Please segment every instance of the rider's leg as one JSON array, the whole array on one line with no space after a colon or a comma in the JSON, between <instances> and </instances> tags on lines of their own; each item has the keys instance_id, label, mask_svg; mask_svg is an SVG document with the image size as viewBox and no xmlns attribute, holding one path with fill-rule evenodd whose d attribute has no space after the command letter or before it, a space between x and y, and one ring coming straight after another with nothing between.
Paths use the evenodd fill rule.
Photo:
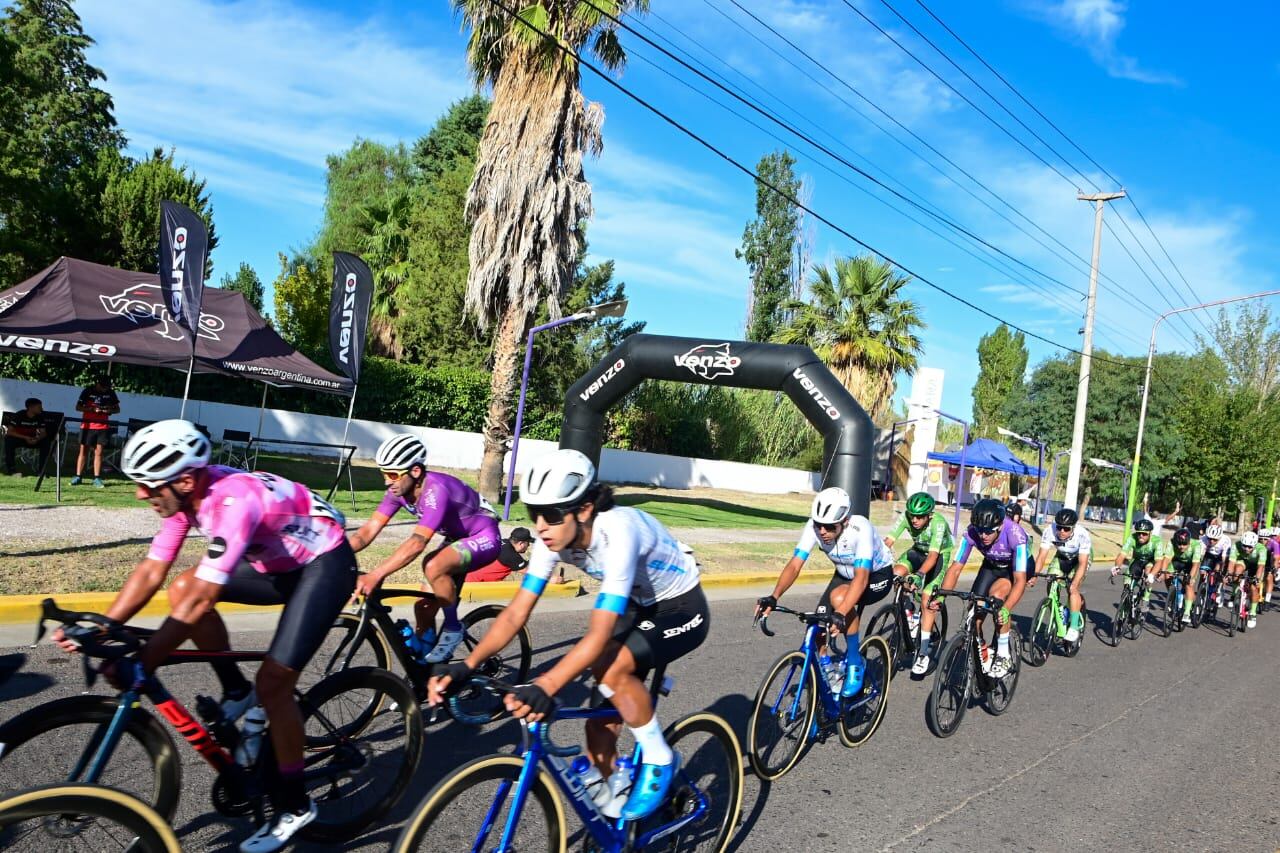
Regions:
<instances>
[{"instance_id":1,"label":"rider's leg","mask_svg":"<svg viewBox=\"0 0 1280 853\"><path fill-rule=\"evenodd\" d=\"M1007 659L1010 655L1010 641L1009 637L1012 626L1012 617L999 624L999 632L997 642L997 654ZM984 594L1003 599L1008 595L1012 588L1012 582L1002 578L991 583L990 591Z\"/></svg>"},{"instance_id":2,"label":"rider's leg","mask_svg":"<svg viewBox=\"0 0 1280 853\"><path fill-rule=\"evenodd\" d=\"M622 716L621 703L632 702L627 713L634 719L638 718L634 700L634 693L627 679L640 683L645 702L649 702L649 694L643 690L643 683L634 678L635 660L630 651L617 642L611 644L592 667L593 674L598 684L602 685L601 695L610 695L611 701ZM617 742L625 717L619 720L599 719L586 720L586 739L588 752L596 766L606 778L613 772L617 754ZM613 685L622 685L621 697Z\"/></svg>"},{"instance_id":3,"label":"rider's leg","mask_svg":"<svg viewBox=\"0 0 1280 853\"><path fill-rule=\"evenodd\" d=\"M224 622L215 609L210 609L193 627L190 638L197 648L204 651L224 651L230 649L229 636ZM250 688L250 684L234 660L215 660L211 664L221 686L224 696L231 698L242 697ZM189 585L195 577L196 566L181 573L168 587L168 596L171 607L184 598Z\"/></svg>"},{"instance_id":4,"label":"rider's leg","mask_svg":"<svg viewBox=\"0 0 1280 853\"><path fill-rule=\"evenodd\" d=\"M865 666L860 650L860 638L859 634L861 609L856 602L846 621L846 647L844 685L841 692L854 695L861 689ZM851 593L851 584L846 584L830 592L831 605L838 610L843 610L846 602Z\"/></svg>"},{"instance_id":5,"label":"rider's leg","mask_svg":"<svg viewBox=\"0 0 1280 853\"><path fill-rule=\"evenodd\" d=\"M465 575L466 569L463 565L463 554L447 544L426 556L423 561L423 572L427 582L422 589L434 593L435 599L419 599L415 604L416 627L419 634L435 627L435 618L442 606L445 610L445 624L442 630L451 630L448 622L451 609L453 614L453 621L457 623L457 606L458 586L455 578Z\"/></svg>"},{"instance_id":6,"label":"rider's leg","mask_svg":"<svg viewBox=\"0 0 1280 853\"><path fill-rule=\"evenodd\" d=\"M1188 577L1188 581L1184 590L1184 609L1183 613L1184 621L1190 621L1190 615L1196 601L1198 584L1200 571L1199 567L1193 566L1190 571Z\"/></svg>"}]
</instances>

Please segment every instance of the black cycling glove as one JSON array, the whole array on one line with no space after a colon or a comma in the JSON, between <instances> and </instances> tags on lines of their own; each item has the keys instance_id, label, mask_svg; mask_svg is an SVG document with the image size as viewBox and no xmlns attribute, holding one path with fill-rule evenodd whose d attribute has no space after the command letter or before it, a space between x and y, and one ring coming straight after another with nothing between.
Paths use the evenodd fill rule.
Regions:
<instances>
[{"instance_id":1,"label":"black cycling glove","mask_svg":"<svg viewBox=\"0 0 1280 853\"><path fill-rule=\"evenodd\" d=\"M450 682L442 692L442 696L449 697L455 695L467 685L474 671L472 667L463 662L453 662L437 665L432 671L432 677L450 677Z\"/></svg>"},{"instance_id":2,"label":"black cycling glove","mask_svg":"<svg viewBox=\"0 0 1280 853\"><path fill-rule=\"evenodd\" d=\"M771 610L777 607L777 600L775 596L771 595L761 597L757 601L758 610Z\"/></svg>"},{"instance_id":3,"label":"black cycling glove","mask_svg":"<svg viewBox=\"0 0 1280 853\"><path fill-rule=\"evenodd\" d=\"M847 617L843 614L837 611L832 613L831 619L831 623L838 633L843 634L847 632Z\"/></svg>"},{"instance_id":4,"label":"black cycling glove","mask_svg":"<svg viewBox=\"0 0 1280 853\"><path fill-rule=\"evenodd\" d=\"M543 688L533 683L526 683L516 687L512 694L522 703L529 706L533 714L545 715L551 711L554 705L553 699L547 694Z\"/></svg>"}]
</instances>

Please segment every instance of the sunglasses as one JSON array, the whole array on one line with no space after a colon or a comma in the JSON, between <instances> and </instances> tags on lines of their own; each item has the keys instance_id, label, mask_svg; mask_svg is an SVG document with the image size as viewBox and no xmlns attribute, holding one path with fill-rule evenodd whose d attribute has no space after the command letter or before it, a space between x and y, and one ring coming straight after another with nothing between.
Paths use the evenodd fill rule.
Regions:
<instances>
[{"instance_id":1,"label":"sunglasses","mask_svg":"<svg viewBox=\"0 0 1280 853\"><path fill-rule=\"evenodd\" d=\"M1059 533L1069 535L1074 531L1074 527L1070 527L1059 526L1057 529Z\"/></svg>"},{"instance_id":2,"label":"sunglasses","mask_svg":"<svg viewBox=\"0 0 1280 853\"><path fill-rule=\"evenodd\" d=\"M990 528L977 528L977 532L982 535L990 535L996 533L1001 529L998 527L992 527Z\"/></svg>"},{"instance_id":3,"label":"sunglasses","mask_svg":"<svg viewBox=\"0 0 1280 853\"><path fill-rule=\"evenodd\" d=\"M815 527L820 530L827 532L835 532L839 527L841 523L833 523L831 524L815 522Z\"/></svg>"},{"instance_id":4,"label":"sunglasses","mask_svg":"<svg viewBox=\"0 0 1280 853\"><path fill-rule=\"evenodd\" d=\"M407 475L409 471L391 471L383 469L381 472L388 481L392 482L396 482L402 477Z\"/></svg>"},{"instance_id":5,"label":"sunglasses","mask_svg":"<svg viewBox=\"0 0 1280 853\"><path fill-rule=\"evenodd\" d=\"M577 507L567 508L561 508L540 506L534 507L526 504L526 509L531 519L535 524L541 519L551 526L557 526L563 524L566 518L576 511Z\"/></svg>"}]
</instances>

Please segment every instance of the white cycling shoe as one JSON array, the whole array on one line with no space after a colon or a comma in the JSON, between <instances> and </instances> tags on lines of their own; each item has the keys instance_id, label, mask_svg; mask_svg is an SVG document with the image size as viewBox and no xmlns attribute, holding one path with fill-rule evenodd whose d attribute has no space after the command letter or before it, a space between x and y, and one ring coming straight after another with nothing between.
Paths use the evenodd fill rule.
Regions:
<instances>
[{"instance_id":1,"label":"white cycling shoe","mask_svg":"<svg viewBox=\"0 0 1280 853\"><path fill-rule=\"evenodd\" d=\"M318 810L314 801L309 801L309 810L300 814L286 812L276 817L273 822L268 822L253 835L240 844L239 849L240 853L273 853L285 847L297 832L317 818Z\"/></svg>"},{"instance_id":2,"label":"white cycling shoe","mask_svg":"<svg viewBox=\"0 0 1280 853\"><path fill-rule=\"evenodd\" d=\"M1080 637L1080 630L1073 627L1067 629L1064 636L1064 640L1068 643L1074 643L1078 641Z\"/></svg>"},{"instance_id":3,"label":"white cycling shoe","mask_svg":"<svg viewBox=\"0 0 1280 853\"><path fill-rule=\"evenodd\" d=\"M1257 624L1257 620L1256 616L1250 616L1247 621L1247 628L1254 628Z\"/></svg>"},{"instance_id":4,"label":"white cycling shoe","mask_svg":"<svg viewBox=\"0 0 1280 853\"><path fill-rule=\"evenodd\" d=\"M1188 612L1183 614L1182 619L1183 624L1191 624L1192 620L1191 614Z\"/></svg>"},{"instance_id":5,"label":"white cycling shoe","mask_svg":"<svg viewBox=\"0 0 1280 853\"><path fill-rule=\"evenodd\" d=\"M438 663L447 662L451 660L455 651L465 638L465 632L461 630L444 630L440 634L435 646L426 658L427 663Z\"/></svg>"},{"instance_id":6,"label":"white cycling shoe","mask_svg":"<svg viewBox=\"0 0 1280 853\"><path fill-rule=\"evenodd\" d=\"M1006 655L996 654L991 664L989 673L992 678L1001 679L1009 675L1012 669L1012 662L1009 656Z\"/></svg>"},{"instance_id":7,"label":"white cycling shoe","mask_svg":"<svg viewBox=\"0 0 1280 853\"><path fill-rule=\"evenodd\" d=\"M918 655L912 667L911 671L913 675L924 675L928 672L930 665L930 655Z\"/></svg>"}]
</instances>

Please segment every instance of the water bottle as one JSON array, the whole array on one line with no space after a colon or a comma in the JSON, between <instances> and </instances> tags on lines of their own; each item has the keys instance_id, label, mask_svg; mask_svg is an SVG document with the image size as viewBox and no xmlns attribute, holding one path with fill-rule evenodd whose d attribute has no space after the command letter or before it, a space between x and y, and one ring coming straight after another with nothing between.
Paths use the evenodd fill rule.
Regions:
<instances>
[{"instance_id":1,"label":"water bottle","mask_svg":"<svg viewBox=\"0 0 1280 853\"><path fill-rule=\"evenodd\" d=\"M425 663L426 651L420 638L409 623L403 619L399 619L395 623L403 643L412 658L419 663Z\"/></svg>"},{"instance_id":2,"label":"water bottle","mask_svg":"<svg viewBox=\"0 0 1280 853\"><path fill-rule=\"evenodd\" d=\"M615 771L610 775L605 785L601 790L600 797L596 802L605 816L612 819L618 818L622 807L625 803L631 787L634 764L629 755L617 758Z\"/></svg>"},{"instance_id":3,"label":"water bottle","mask_svg":"<svg viewBox=\"0 0 1280 853\"><path fill-rule=\"evenodd\" d=\"M838 693L842 685L843 675L840 666L827 654L825 653L820 656L819 661L820 668L825 679L833 692Z\"/></svg>"},{"instance_id":4,"label":"water bottle","mask_svg":"<svg viewBox=\"0 0 1280 853\"><path fill-rule=\"evenodd\" d=\"M255 763L260 751L263 734L267 720L265 711L261 705L256 705L246 713L240 732L240 740L235 749L236 762L245 767L250 767Z\"/></svg>"},{"instance_id":5,"label":"water bottle","mask_svg":"<svg viewBox=\"0 0 1280 853\"><path fill-rule=\"evenodd\" d=\"M604 777L596 766L586 756L578 755L570 765L574 774L582 784L588 796L594 801L604 786Z\"/></svg>"},{"instance_id":6,"label":"water bottle","mask_svg":"<svg viewBox=\"0 0 1280 853\"><path fill-rule=\"evenodd\" d=\"M218 701L209 696L197 695L195 705L197 712L216 741L224 747L230 749L235 749L239 739L239 733L233 722L227 720Z\"/></svg>"},{"instance_id":7,"label":"water bottle","mask_svg":"<svg viewBox=\"0 0 1280 853\"><path fill-rule=\"evenodd\" d=\"M1069 625L1070 616L1068 606L1060 606L1060 614L1061 620L1063 625Z\"/></svg>"}]
</instances>

